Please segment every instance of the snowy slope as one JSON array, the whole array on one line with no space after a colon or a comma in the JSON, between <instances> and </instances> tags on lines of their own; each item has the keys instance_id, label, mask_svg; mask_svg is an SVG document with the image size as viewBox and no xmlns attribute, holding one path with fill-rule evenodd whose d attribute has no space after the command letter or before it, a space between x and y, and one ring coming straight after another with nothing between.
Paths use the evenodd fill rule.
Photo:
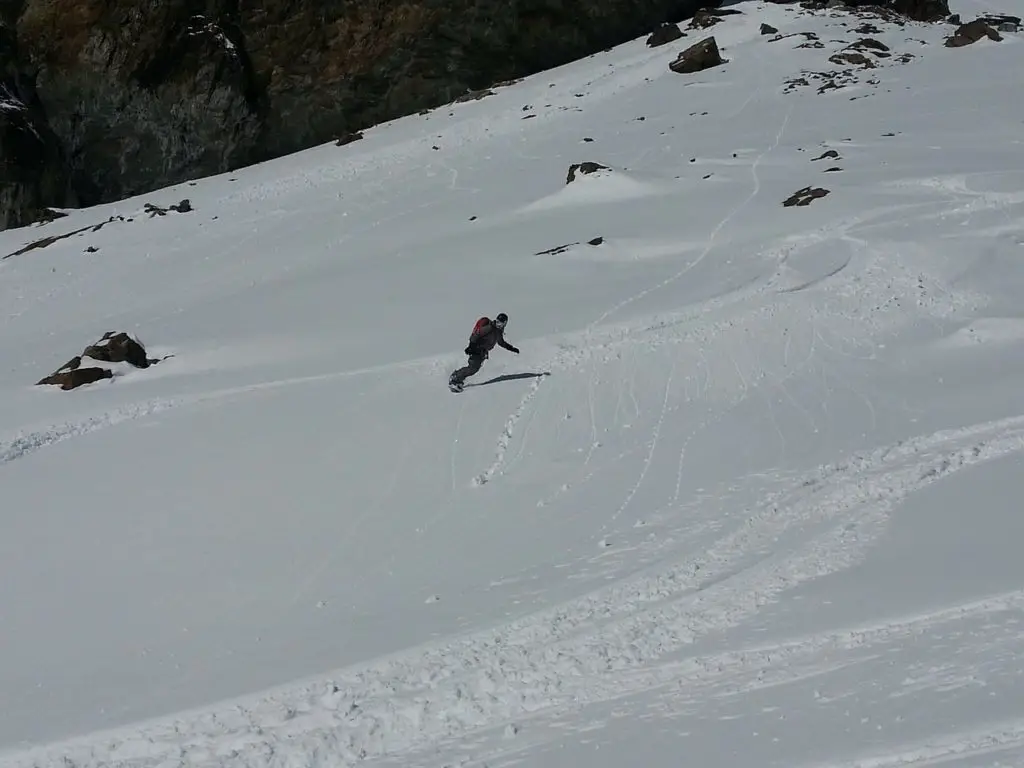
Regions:
<instances>
[{"instance_id":1,"label":"snowy slope","mask_svg":"<svg viewBox=\"0 0 1024 768\"><path fill-rule=\"evenodd\" d=\"M85 231L0 261L0 766L566 766L971 765L1024 763L1024 559L1020 558L1024 415L1024 102L1019 97L1024 50L1018 33L956 49L941 45L954 28L748 2L709 31L651 50L642 39L464 103L377 127L347 146L330 146L0 235L0 256L43 237ZM135 332L161 364L67 393L32 384L108 330ZM444 387L477 316L502 311L519 357L498 349L460 396ZM692 76L669 72L668 61L705 34L714 34L728 63ZM891 49L868 70L828 58L866 36ZM962 18L1022 7L957 0ZM565 184L569 164L591 160L610 168ZM808 185L831 191L804 207L781 202ZM187 196L193 211L149 217L144 204L172 205ZM819 90L822 72L840 72L838 89ZM762 21L791 36L760 35Z\"/></svg>"}]
</instances>

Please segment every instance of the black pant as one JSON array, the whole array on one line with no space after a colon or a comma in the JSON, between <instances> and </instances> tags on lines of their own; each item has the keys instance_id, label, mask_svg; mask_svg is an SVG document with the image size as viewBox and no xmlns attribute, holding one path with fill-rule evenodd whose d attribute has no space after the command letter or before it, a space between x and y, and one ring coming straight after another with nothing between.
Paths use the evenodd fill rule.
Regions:
<instances>
[{"instance_id":1,"label":"black pant","mask_svg":"<svg viewBox=\"0 0 1024 768\"><path fill-rule=\"evenodd\" d=\"M487 352L478 353L469 355L467 365L453 372L450 379L453 383L457 383L461 384L465 379L475 374L479 371L487 357Z\"/></svg>"}]
</instances>

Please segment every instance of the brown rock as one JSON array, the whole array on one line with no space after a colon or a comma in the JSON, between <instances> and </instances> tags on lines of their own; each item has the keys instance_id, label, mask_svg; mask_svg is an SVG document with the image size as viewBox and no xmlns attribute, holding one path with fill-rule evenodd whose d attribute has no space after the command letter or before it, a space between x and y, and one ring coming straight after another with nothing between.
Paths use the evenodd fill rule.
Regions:
<instances>
[{"instance_id":1,"label":"brown rock","mask_svg":"<svg viewBox=\"0 0 1024 768\"><path fill-rule=\"evenodd\" d=\"M567 251L574 246L579 244L579 242L574 242L565 244L541 251L535 253L535 255L558 255Z\"/></svg>"},{"instance_id":2,"label":"brown rock","mask_svg":"<svg viewBox=\"0 0 1024 768\"><path fill-rule=\"evenodd\" d=\"M804 37L807 41L820 43L817 47L824 47L820 42L817 34L813 32L799 32L797 33L791 33L783 35L781 34L775 36L768 42L775 42L794 37ZM810 47L805 44L797 47Z\"/></svg>"},{"instance_id":3,"label":"brown rock","mask_svg":"<svg viewBox=\"0 0 1024 768\"><path fill-rule=\"evenodd\" d=\"M566 185L575 180L577 173L584 174L590 174L600 170L610 170L607 166L591 161L587 161L580 163L572 164L567 172Z\"/></svg>"},{"instance_id":4,"label":"brown rock","mask_svg":"<svg viewBox=\"0 0 1024 768\"><path fill-rule=\"evenodd\" d=\"M166 208L150 203L144 204L144 211L150 215L150 219L156 216L164 216L170 211L182 213L191 212L193 209L188 198L183 200Z\"/></svg>"},{"instance_id":5,"label":"brown rock","mask_svg":"<svg viewBox=\"0 0 1024 768\"><path fill-rule=\"evenodd\" d=\"M39 381L36 385L50 385L59 386L62 390L66 391L102 380L113 378L113 371L98 367L77 367L72 368L65 366L65 367ZM75 358L76 362L81 358Z\"/></svg>"},{"instance_id":6,"label":"brown rock","mask_svg":"<svg viewBox=\"0 0 1024 768\"><path fill-rule=\"evenodd\" d=\"M724 20L721 17L705 9L701 9L696 12L687 27L692 30L699 29L706 29Z\"/></svg>"},{"instance_id":7,"label":"brown rock","mask_svg":"<svg viewBox=\"0 0 1024 768\"><path fill-rule=\"evenodd\" d=\"M480 100L495 93L492 89L488 88L483 89L469 90L465 93L455 98L453 103L462 103Z\"/></svg>"},{"instance_id":8,"label":"brown rock","mask_svg":"<svg viewBox=\"0 0 1024 768\"><path fill-rule=\"evenodd\" d=\"M116 363L125 362L139 368L147 368L150 364L143 346L137 341L124 332L117 333L108 332L95 344L88 346L83 352L83 356L99 361Z\"/></svg>"},{"instance_id":9,"label":"brown rock","mask_svg":"<svg viewBox=\"0 0 1024 768\"><path fill-rule=\"evenodd\" d=\"M667 44L683 37L683 33L679 28L677 24L671 23L666 23L656 28L646 40L646 45L650 47L656 47Z\"/></svg>"},{"instance_id":10,"label":"brown rock","mask_svg":"<svg viewBox=\"0 0 1024 768\"><path fill-rule=\"evenodd\" d=\"M671 71L682 74L693 73L724 64L725 62L721 56L714 36L709 36L681 52L669 66Z\"/></svg>"},{"instance_id":11,"label":"brown rock","mask_svg":"<svg viewBox=\"0 0 1024 768\"><path fill-rule=\"evenodd\" d=\"M976 21L981 21L998 31L1003 31L1011 33L1016 33L1019 29L1022 21L1021 17L1003 14L986 14L977 18Z\"/></svg>"},{"instance_id":12,"label":"brown rock","mask_svg":"<svg viewBox=\"0 0 1024 768\"><path fill-rule=\"evenodd\" d=\"M336 146L343 146L363 139L364 136L362 132L349 132L337 138L335 142Z\"/></svg>"},{"instance_id":13,"label":"brown rock","mask_svg":"<svg viewBox=\"0 0 1024 768\"><path fill-rule=\"evenodd\" d=\"M985 37L997 42L1002 40L1002 36L988 24L981 20L976 20L962 25L956 30L954 34L945 41L945 47L960 47L972 44Z\"/></svg>"},{"instance_id":14,"label":"brown rock","mask_svg":"<svg viewBox=\"0 0 1024 768\"><path fill-rule=\"evenodd\" d=\"M876 66L868 57L861 53L850 51L835 54L829 57L829 61L838 65L849 64L859 66L864 69L870 69Z\"/></svg>"},{"instance_id":15,"label":"brown rock","mask_svg":"<svg viewBox=\"0 0 1024 768\"><path fill-rule=\"evenodd\" d=\"M889 47L877 40L870 38L863 38L847 46L848 49L861 51L866 50L873 51L877 53L881 53L890 51Z\"/></svg>"},{"instance_id":16,"label":"brown rock","mask_svg":"<svg viewBox=\"0 0 1024 768\"><path fill-rule=\"evenodd\" d=\"M762 23L760 27L760 35L778 34L778 29L766 23Z\"/></svg>"},{"instance_id":17,"label":"brown rock","mask_svg":"<svg viewBox=\"0 0 1024 768\"><path fill-rule=\"evenodd\" d=\"M829 190L821 188L816 188L806 187L797 191L783 202L783 206L788 207L799 206L801 207L809 205L813 200L822 198L829 194Z\"/></svg>"},{"instance_id":18,"label":"brown rock","mask_svg":"<svg viewBox=\"0 0 1024 768\"><path fill-rule=\"evenodd\" d=\"M148 358L146 351L142 344L125 332L107 332L100 340L86 348L81 355L73 358L55 372L37 382L37 385L52 385L59 386L65 391L102 380L113 378L113 371L109 368L101 366L81 367L85 360L103 363L127 363L137 368L144 369L161 361Z\"/></svg>"}]
</instances>

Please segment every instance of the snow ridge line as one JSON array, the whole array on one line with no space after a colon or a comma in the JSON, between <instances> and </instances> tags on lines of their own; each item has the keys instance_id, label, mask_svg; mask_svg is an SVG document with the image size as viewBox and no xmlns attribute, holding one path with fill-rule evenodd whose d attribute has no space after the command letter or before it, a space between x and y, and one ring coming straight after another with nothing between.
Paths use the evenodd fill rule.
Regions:
<instances>
[{"instance_id":1,"label":"snow ridge line","mask_svg":"<svg viewBox=\"0 0 1024 768\"><path fill-rule=\"evenodd\" d=\"M786 589L857 562L883 526L889 510L908 495L955 471L1024 449L1024 416L926 435L881 448L825 468L805 482L767 502L704 553L663 570L620 582L584 597L497 628L406 651L305 684L280 688L252 698L110 734L97 734L71 744L55 745L0 761L11 768L39 765L60 754L78 768L108 766L154 768L171 758L178 766L269 766L290 759L307 762L326 755L349 766L372 757L398 754L536 713L603 700L673 681L688 664L697 683L738 670L718 669L712 657L687 659L682 665L656 667L658 658L677 651L709 632L736 625ZM994 611L1024 599L1016 593L979 602L966 610ZM793 654L811 650L807 639L788 643ZM770 543L779 554L750 559ZM942 613L952 620L963 615L964 607Z\"/></svg>"},{"instance_id":2,"label":"snow ridge line","mask_svg":"<svg viewBox=\"0 0 1024 768\"><path fill-rule=\"evenodd\" d=\"M124 407L79 421L53 425L37 430L24 432L10 439L0 441L0 467L29 455L39 450L71 438L87 434L128 421L143 418L180 405L182 401L161 399Z\"/></svg>"}]
</instances>

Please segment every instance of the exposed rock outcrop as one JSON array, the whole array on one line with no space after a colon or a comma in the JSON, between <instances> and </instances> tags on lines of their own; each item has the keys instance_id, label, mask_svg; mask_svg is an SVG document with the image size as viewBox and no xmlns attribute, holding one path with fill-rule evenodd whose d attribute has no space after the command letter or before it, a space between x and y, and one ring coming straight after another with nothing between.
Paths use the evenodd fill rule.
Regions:
<instances>
[{"instance_id":1,"label":"exposed rock outcrop","mask_svg":"<svg viewBox=\"0 0 1024 768\"><path fill-rule=\"evenodd\" d=\"M590 174L602 170L610 170L607 166L591 161L585 161L581 163L575 163L571 165L567 173L566 184L568 184L575 180L577 173L582 174Z\"/></svg>"},{"instance_id":2,"label":"exposed rock outcrop","mask_svg":"<svg viewBox=\"0 0 1024 768\"><path fill-rule=\"evenodd\" d=\"M953 35L946 39L945 47L961 47L972 44L985 37L997 42L1002 40L1002 36L982 19L978 19L959 26Z\"/></svg>"},{"instance_id":3,"label":"exposed rock outcrop","mask_svg":"<svg viewBox=\"0 0 1024 768\"><path fill-rule=\"evenodd\" d=\"M99 341L86 347L82 354L74 357L56 371L38 382L37 385L51 385L58 386L63 390L70 390L88 384L114 377L114 365L123 363L143 370L161 361L149 358L143 345L135 338L124 332L107 332Z\"/></svg>"},{"instance_id":4,"label":"exposed rock outcrop","mask_svg":"<svg viewBox=\"0 0 1024 768\"><path fill-rule=\"evenodd\" d=\"M676 59L669 64L670 69L674 72L682 74L693 73L717 66L725 63L720 54L715 38L711 36L704 39L686 49L679 54Z\"/></svg>"},{"instance_id":5,"label":"exposed rock outcrop","mask_svg":"<svg viewBox=\"0 0 1024 768\"><path fill-rule=\"evenodd\" d=\"M806 187L797 191L782 203L784 207L803 207L808 205L815 200L826 196L830 193L829 189Z\"/></svg>"},{"instance_id":6,"label":"exposed rock outcrop","mask_svg":"<svg viewBox=\"0 0 1024 768\"><path fill-rule=\"evenodd\" d=\"M683 33L677 24L673 23L666 23L656 28L649 36L646 41L646 45L650 47L656 47L667 44L683 37Z\"/></svg>"}]
</instances>

